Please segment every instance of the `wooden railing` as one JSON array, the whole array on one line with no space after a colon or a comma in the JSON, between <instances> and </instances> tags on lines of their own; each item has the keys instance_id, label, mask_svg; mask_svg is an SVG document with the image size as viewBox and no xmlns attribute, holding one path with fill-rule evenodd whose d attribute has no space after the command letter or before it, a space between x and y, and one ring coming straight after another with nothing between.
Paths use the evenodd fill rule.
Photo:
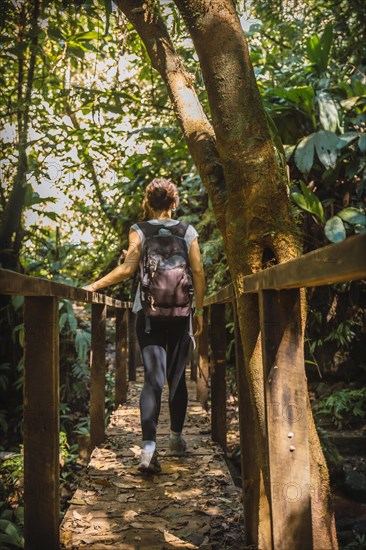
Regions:
<instances>
[{"instance_id":1,"label":"wooden railing","mask_svg":"<svg viewBox=\"0 0 366 550\"><path fill-rule=\"evenodd\" d=\"M33 550L55 550L59 548L60 503L59 492L59 411L60 404L59 389L59 298L81 303L91 303L90 404L90 445L92 449L105 439L105 376L106 324L107 307L114 309L116 324L115 381L115 406L126 401L128 379L133 381L136 377L136 365L134 316L131 311L131 303L119 301L105 295L92 292L68 285L20 274L0 268L0 293L7 295L20 295L25 297L24 314L25 345L24 352L24 416L23 421L24 443L24 531L26 548Z\"/></svg>"},{"instance_id":2,"label":"wooden railing","mask_svg":"<svg viewBox=\"0 0 366 550\"><path fill-rule=\"evenodd\" d=\"M269 478L265 482L269 497L272 533L272 549L308 550L312 548L311 488L306 409L307 388L304 365L304 341L300 307L300 289L366 278L366 234L351 237L340 243L327 246L244 278L243 294L258 293L258 313L262 347L267 443L267 459ZM241 438L241 454L245 457L246 431L254 429L247 417L249 396L245 378L242 374L244 369L244 358L233 285L231 284L204 300L205 318L204 331L200 339L197 353L193 360L192 376L197 382L198 397L205 408L211 393L212 438L226 450L226 320L225 308L230 305L233 315L239 401L239 419ZM242 476L251 479L251 472L242 472Z\"/></svg>"},{"instance_id":3,"label":"wooden railing","mask_svg":"<svg viewBox=\"0 0 366 550\"><path fill-rule=\"evenodd\" d=\"M107 307L114 308L116 321L115 392L116 407L125 401L128 381L136 379L136 364L134 318L130 303L60 283L23 275L0 268L0 294L25 296L24 318L25 338L24 363L24 474L25 532L26 548L33 550L57 550L59 546L59 349L58 299L66 299L82 303L92 302L91 376L90 385L90 427L92 448L102 442L105 436L105 344ZM259 310L263 355L263 366L267 417L268 459L270 478L267 482L270 492L273 548L312 548L310 476L306 415L298 417L297 412L306 410L306 384L304 372L303 339L300 311L300 288L366 278L366 235L360 235L244 278L244 293L259 293ZM197 396L205 408L211 392L212 438L226 450L226 332L225 309L229 302L233 309L235 348L241 406L243 412L247 389L240 374L243 370L243 352L233 287L229 285L204 301L205 316L204 331L199 340L198 353L192 362L192 378L197 379ZM292 500L290 508L287 498L278 498L278 490L284 486L301 490L301 498ZM291 514L299 514L301 525L297 526L296 537L289 527ZM248 429L242 411L239 416L241 435ZM286 407L286 415L280 413Z\"/></svg>"}]
</instances>

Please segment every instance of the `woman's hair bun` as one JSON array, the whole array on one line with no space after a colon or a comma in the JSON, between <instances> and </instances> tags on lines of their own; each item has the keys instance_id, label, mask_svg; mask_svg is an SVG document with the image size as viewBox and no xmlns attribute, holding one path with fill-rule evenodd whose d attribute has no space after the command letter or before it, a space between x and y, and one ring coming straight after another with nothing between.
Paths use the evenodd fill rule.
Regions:
<instances>
[{"instance_id":1,"label":"woman's hair bun","mask_svg":"<svg viewBox=\"0 0 366 550\"><path fill-rule=\"evenodd\" d=\"M149 207L153 210L158 211L167 210L173 206L174 203L177 208L179 201L179 197L177 187L171 180L163 178L155 178L150 182L146 188L146 192L145 197Z\"/></svg>"}]
</instances>

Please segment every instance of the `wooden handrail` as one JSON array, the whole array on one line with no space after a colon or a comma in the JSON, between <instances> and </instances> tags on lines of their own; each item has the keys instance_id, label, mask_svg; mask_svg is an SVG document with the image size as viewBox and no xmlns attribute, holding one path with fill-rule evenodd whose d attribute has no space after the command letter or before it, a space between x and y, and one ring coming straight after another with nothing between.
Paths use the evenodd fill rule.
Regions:
<instances>
[{"instance_id":1,"label":"wooden handrail","mask_svg":"<svg viewBox=\"0 0 366 550\"><path fill-rule=\"evenodd\" d=\"M294 288L312 287L338 283L354 280L359 280L366 277L366 233L350 237L344 241L321 248L289 261L274 266L244 278L244 293L250 293L273 289L278 290Z\"/></svg>"},{"instance_id":2,"label":"wooden handrail","mask_svg":"<svg viewBox=\"0 0 366 550\"><path fill-rule=\"evenodd\" d=\"M128 308L132 307L132 303L115 299L109 296L95 292L85 290L80 287L74 287L74 286L49 280L22 274L6 269L0 268L0 294L9 295L32 296L53 296L62 299L68 299L73 301L97 304L102 304L119 308Z\"/></svg>"},{"instance_id":3,"label":"wooden handrail","mask_svg":"<svg viewBox=\"0 0 366 550\"><path fill-rule=\"evenodd\" d=\"M129 323L127 313L131 311L132 302L118 300L106 295L50 280L29 276L5 269L0 269L0 294L24 296L24 330L25 336L24 359L24 497L25 508L24 528L26 548L32 550L43 548L54 550L59 549L59 521L60 509L59 484L59 298L84 303L91 303L90 406L90 438L92 448L102 442L105 436L105 370L106 320L107 306L115 308L116 322L116 358L115 402L117 406L126 399L127 387L127 373L134 375L127 367L127 349L133 363L135 348L129 345Z\"/></svg>"},{"instance_id":4,"label":"wooden handrail","mask_svg":"<svg viewBox=\"0 0 366 550\"><path fill-rule=\"evenodd\" d=\"M366 232L349 238L341 242L323 247L283 263L244 277L244 293L256 293L262 290L280 290L294 288L300 288L320 286L344 282L366 278ZM228 303L235 298L233 283L226 286L206 298L203 306L209 306L213 304Z\"/></svg>"},{"instance_id":5,"label":"wooden handrail","mask_svg":"<svg viewBox=\"0 0 366 550\"><path fill-rule=\"evenodd\" d=\"M135 380L135 363L134 317L131 313L131 302L117 300L108 296L50 280L33 277L0 268L0 294L25 296L25 385L24 389L25 525L26 544L29 549L47 548L54 550L58 549L59 487L58 424L59 420L58 298L92 304L91 405L91 438L94 445L99 444L104 439L105 325L107 305L116 308L116 406L126 399L127 385L127 362L129 363L128 380ZM366 278L366 233L312 252L244 278L244 293L259 293L259 315L263 353L263 369L270 478L272 533L273 547L300 548L292 530L288 529L289 513L286 498L277 498L276 487L292 485L299 489L302 499L297 505L302 521L300 542L306 540L307 547L311 548L310 481L309 467L304 478L301 468L309 465L306 414L297 419L295 407L305 410L305 397L306 387L303 362L303 338L300 315L300 288L330 284ZM211 384L212 437L226 447L225 318L225 303L235 304L234 286L230 284L206 298L204 302L205 316L204 331L199 340L197 364L197 385L199 399L206 408ZM244 412L245 394L239 387L241 435L248 429ZM292 470L282 467L295 446L289 446L287 434L296 434L297 440L296 453L291 455ZM238 373L243 372L243 355L239 340L235 345ZM286 418L273 414L273 404L280 406L287 401ZM240 340L240 331L234 306L235 339ZM243 386L245 378L239 376L238 386ZM242 437L242 452L244 457L245 444ZM286 434L281 440L277 433ZM294 473L300 472L295 480Z\"/></svg>"},{"instance_id":6,"label":"wooden handrail","mask_svg":"<svg viewBox=\"0 0 366 550\"><path fill-rule=\"evenodd\" d=\"M270 477L266 480L269 489L272 536L271 548L313 548L313 539L311 513L311 484L307 418L305 413L307 388L304 366L304 338L301 317L301 288L332 284L366 278L366 234L362 234L311 252L297 258L244 277L244 294L257 293L259 297L258 317L261 335L267 446L265 450ZM233 306L235 350L239 396L239 417L242 463L242 471L246 469L246 445L251 444L248 428L251 420L247 404L249 399L240 334L233 283L204 299L205 323L198 347L197 397L206 408L211 393L212 438L225 448L226 438L226 410L225 355L223 347L226 333L225 320L225 304L232 302ZM302 518L295 530L291 528L293 517ZM252 474L246 470L246 478Z\"/></svg>"},{"instance_id":7,"label":"wooden handrail","mask_svg":"<svg viewBox=\"0 0 366 550\"><path fill-rule=\"evenodd\" d=\"M205 298L204 303L204 308L213 304L218 304L231 302L235 297L234 291L234 287L232 282L218 291L212 294Z\"/></svg>"}]
</instances>

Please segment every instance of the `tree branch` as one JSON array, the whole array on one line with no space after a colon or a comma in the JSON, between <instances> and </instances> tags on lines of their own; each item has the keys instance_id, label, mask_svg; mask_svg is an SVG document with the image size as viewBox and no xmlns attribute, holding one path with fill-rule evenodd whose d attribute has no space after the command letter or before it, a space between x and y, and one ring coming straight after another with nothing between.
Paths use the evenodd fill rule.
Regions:
<instances>
[{"instance_id":1,"label":"tree branch","mask_svg":"<svg viewBox=\"0 0 366 550\"><path fill-rule=\"evenodd\" d=\"M96 193L99 202L102 210L116 232L118 232L117 216L111 215L109 210L109 206L107 201L103 196L96 171L94 165L92 158L88 154L84 152L84 160L90 173L91 177ZM66 113L69 117L75 129L79 131L80 129L80 125L78 120L75 114L72 110L66 99L65 98L64 102Z\"/></svg>"},{"instance_id":2,"label":"tree branch","mask_svg":"<svg viewBox=\"0 0 366 550\"><path fill-rule=\"evenodd\" d=\"M226 187L220 159L216 147L216 140L214 132L204 112L192 85L192 77L185 71L179 56L175 50L164 22L155 5L151 7L145 0L116 0L118 6L135 28L145 46L151 61L152 66L160 73L166 85L177 118L181 127L190 152L211 200L218 225L224 233L225 227L226 195Z\"/></svg>"}]
</instances>

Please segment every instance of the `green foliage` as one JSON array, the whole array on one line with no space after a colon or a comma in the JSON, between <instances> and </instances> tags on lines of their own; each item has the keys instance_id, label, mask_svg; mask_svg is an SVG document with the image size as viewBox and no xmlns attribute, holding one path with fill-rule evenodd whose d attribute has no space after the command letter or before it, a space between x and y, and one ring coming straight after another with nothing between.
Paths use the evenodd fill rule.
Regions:
<instances>
[{"instance_id":1,"label":"green foliage","mask_svg":"<svg viewBox=\"0 0 366 550\"><path fill-rule=\"evenodd\" d=\"M329 22L325 27L323 34L319 37L316 33L312 36L308 37L306 44L306 49L307 55L312 64L312 66L319 77L324 73L325 73L328 67L330 50L333 39L333 30L332 23Z\"/></svg>"},{"instance_id":2,"label":"green foliage","mask_svg":"<svg viewBox=\"0 0 366 550\"><path fill-rule=\"evenodd\" d=\"M6 503L0 501L0 542L2 550L10 550L13 548L24 548L24 539L18 523L19 519L23 517L24 511L22 507L19 507L14 511L8 508L2 509Z\"/></svg>"},{"instance_id":3,"label":"green foliage","mask_svg":"<svg viewBox=\"0 0 366 550\"><path fill-rule=\"evenodd\" d=\"M340 454L336 446L332 441L327 431L322 428L321 426L317 425L316 427L322 449L328 465L331 467L338 468L343 464L343 458Z\"/></svg>"},{"instance_id":4,"label":"green foliage","mask_svg":"<svg viewBox=\"0 0 366 550\"><path fill-rule=\"evenodd\" d=\"M366 548L366 535L355 532L354 531L354 536L353 540L349 542L349 543L342 547L342 550L351 550L355 549L360 550L365 550Z\"/></svg>"},{"instance_id":5,"label":"green foliage","mask_svg":"<svg viewBox=\"0 0 366 550\"><path fill-rule=\"evenodd\" d=\"M346 237L346 229L352 229L356 233L362 233L366 231L366 219L365 210L357 209L353 207L349 207L340 211L334 216L328 219L324 227L324 230L327 237L331 242L338 242L344 240Z\"/></svg>"},{"instance_id":6,"label":"green foliage","mask_svg":"<svg viewBox=\"0 0 366 550\"><path fill-rule=\"evenodd\" d=\"M140 206L145 184L155 176L170 176L180 187L181 203L177 216L198 228L209 293L230 281L221 237L199 176L190 157L161 78L149 65L145 51L136 33L109 1L67 2L60 4L51 0L44 3L42 17L37 26L37 54L30 106L31 128L27 146L27 184L23 208L21 262L25 273L77 286L100 277L117 265L122 248L126 248L129 226L141 216ZM266 110L269 129L283 169L288 165L292 182L291 198L304 230L305 252L365 230L366 83L364 76L364 51L365 35L359 2L306 1L290 9L287 3L251 2L250 11L260 20L247 32L252 60ZM90 342L88 327L78 325L72 302L63 299L60 303L61 361L61 426L71 444L63 440L64 458L73 455L73 436L89 434L87 407L90 372L87 359ZM0 54L4 61L0 80L2 91L0 106L9 135L2 145L3 160L0 166L5 182L0 211L8 201L13 187L18 163L16 117L24 111L25 104L14 91L23 87L13 77L18 74L20 58L29 67L31 29L30 24L31 2L25 2L26 16L23 39L19 39L20 3L4 2ZM321 372L324 366L316 352L334 347L351 352L358 343L362 322L353 323L347 318L355 314L354 301L351 307L340 307L325 329L327 313L310 308L309 316L311 360ZM181 19L169 3L162 8L171 32L204 107L208 108L201 71L189 46ZM22 362L11 363L8 357L0 357L0 397L14 388L21 401ZM11 336L20 349L24 346L24 329L21 316L22 298L14 297L0 324L14 327ZM0 413L0 428L20 434L21 408L12 408L10 402ZM130 298L133 292L132 283L109 288L107 293L119 298ZM107 417L112 406L113 373L107 372ZM334 288L325 305L341 292ZM59 207L57 196L63 197L63 208Z\"/></svg>"},{"instance_id":7,"label":"green foliage","mask_svg":"<svg viewBox=\"0 0 366 550\"><path fill-rule=\"evenodd\" d=\"M335 330L332 331L325 337L324 342L330 341L334 341L338 342L340 346L348 346L352 341L355 336L355 332L351 329L357 324L352 320L348 320L339 323Z\"/></svg>"},{"instance_id":8,"label":"green foliage","mask_svg":"<svg viewBox=\"0 0 366 550\"><path fill-rule=\"evenodd\" d=\"M303 181L300 182L301 192L295 185L291 189L291 197L294 202L301 208L313 214L319 218L321 222L324 222L324 210L322 205L320 201L316 195L309 189Z\"/></svg>"},{"instance_id":9,"label":"green foliage","mask_svg":"<svg viewBox=\"0 0 366 550\"><path fill-rule=\"evenodd\" d=\"M0 547L5 550L9 550L13 548L24 548L24 540L22 532L24 521L24 511L22 499L23 457L21 445L20 454L13 454L1 462L0 491Z\"/></svg>"},{"instance_id":10,"label":"green foliage","mask_svg":"<svg viewBox=\"0 0 366 550\"><path fill-rule=\"evenodd\" d=\"M2 481L5 487L8 492L14 492L17 485L23 476L23 445L20 445L20 454L15 454L11 456L2 462L1 466L2 476Z\"/></svg>"},{"instance_id":11,"label":"green foliage","mask_svg":"<svg viewBox=\"0 0 366 550\"><path fill-rule=\"evenodd\" d=\"M337 157L336 150L338 142L338 138L334 133L324 130L319 130L319 131L308 136L302 139L296 149L295 156L295 163L299 170L304 174L308 174L311 170L314 164L315 151L318 159L324 167L326 169L335 168Z\"/></svg>"},{"instance_id":12,"label":"green foliage","mask_svg":"<svg viewBox=\"0 0 366 550\"><path fill-rule=\"evenodd\" d=\"M366 387L361 388L349 387L337 390L330 394L322 396L317 403L315 409L315 413L318 419L329 420L339 429L352 424L355 419L364 419L366 415ZM317 391L322 391L322 387Z\"/></svg>"},{"instance_id":13,"label":"green foliage","mask_svg":"<svg viewBox=\"0 0 366 550\"><path fill-rule=\"evenodd\" d=\"M359 25L362 18L360 3L321 1L316 4L311 0L307 0L300 6L294 6L291 10L284 4L280 10L278 4L252 2L249 15L259 18L260 22L251 26L248 35L252 59L266 109L277 127L278 136L283 142L292 181L291 197L306 221L305 236L311 235L311 249L332 242L338 242L350 235L365 231L365 195L366 183L364 150L366 143L366 83L364 75L365 49L361 46L351 50L350 44L359 42L360 32L363 37L366 30ZM344 219L341 213L348 208L355 209L359 215L360 222Z\"/></svg>"}]
</instances>

